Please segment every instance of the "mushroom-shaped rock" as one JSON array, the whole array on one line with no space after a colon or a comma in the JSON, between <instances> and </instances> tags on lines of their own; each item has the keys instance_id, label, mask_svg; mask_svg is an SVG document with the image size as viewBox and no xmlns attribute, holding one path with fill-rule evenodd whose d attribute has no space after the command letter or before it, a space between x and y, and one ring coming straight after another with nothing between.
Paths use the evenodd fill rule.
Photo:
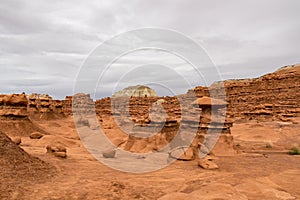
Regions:
<instances>
[{"instance_id":1,"label":"mushroom-shaped rock","mask_svg":"<svg viewBox=\"0 0 300 200\"><path fill-rule=\"evenodd\" d=\"M199 107L208 106L225 107L228 103L224 101L219 99L215 99L210 97L205 96L200 98L199 98L192 102L192 105L198 105Z\"/></svg>"}]
</instances>

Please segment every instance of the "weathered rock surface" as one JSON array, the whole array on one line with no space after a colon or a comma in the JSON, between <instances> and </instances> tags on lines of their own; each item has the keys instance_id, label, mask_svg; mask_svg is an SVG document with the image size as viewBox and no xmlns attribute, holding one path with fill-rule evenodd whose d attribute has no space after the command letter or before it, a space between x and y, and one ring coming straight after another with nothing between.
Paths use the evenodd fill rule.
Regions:
<instances>
[{"instance_id":1,"label":"weathered rock surface","mask_svg":"<svg viewBox=\"0 0 300 200\"><path fill-rule=\"evenodd\" d=\"M216 96L220 98L226 98L227 102L228 102L227 113L231 118L240 119L245 119L249 120L253 119L264 120L277 120L286 121L291 120L295 117L300 116L300 65L293 65L281 68L273 73L267 74L261 77L252 79L230 80L213 84L209 88L205 87L196 87L194 90L198 97L204 96L208 94L208 90ZM225 93L221 91L225 89Z\"/></svg>"},{"instance_id":2,"label":"weathered rock surface","mask_svg":"<svg viewBox=\"0 0 300 200\"><path fill-rule=\"evenodd\" d=\"M24 92L21 94L6 94L8 95L2 94L0 96L0 131L2 131L7 134L11 136L28 136L31 132L39 130L38 129L38 128L34 126L29 118L29 113L27 109L28 101Z\"/></svg>"},{"instance_id":3,"label":"weathered rock surface","mask_svg":"<svg viewBox=\"0 0 300 200\"><path fill-rule=\"evenodd\" d=\"M27 104L28 102L25 93L20 94L2 95L0 95L0 115L1 117L20 118L26 118L28 115L27 108Z\"/></svg>"}]
</instances>

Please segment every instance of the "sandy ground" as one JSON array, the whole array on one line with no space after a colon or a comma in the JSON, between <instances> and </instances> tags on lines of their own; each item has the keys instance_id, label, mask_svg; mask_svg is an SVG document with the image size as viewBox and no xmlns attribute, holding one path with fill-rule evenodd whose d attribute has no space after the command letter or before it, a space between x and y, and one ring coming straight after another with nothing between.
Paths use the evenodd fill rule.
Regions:
<instances>
[{"instance_id":1,"label":"sandy ground","mask_svg":"<svg viewBox=\"0 0 300 200\"><path fill-rule=\"evenodd\" d=\"M300 144L300 120L295 120L299 123L267 122L261 122L253 121L241 123L235 123L232 129L232 133L234 137L235 148L238 152L235 156L217 157L215 161L220 168L215 170L206 170L199 167L196 161L177 161L165 168L154 172L142 174L134 174L117 171L102 164L91 155L83 146L72 123L72 119L68 118L60 121L40 121L38 125L50 134L38 140L33 140L28 137L22 137L21 147L30 154L37 157L53 166L56 170L55 174L42 182L35 181L27 182L15 179L15 183L9 182L20 186L12 190L0 191L7 194L9 199L109 199L273 199L300 199L300 156L292 156L287 154L287 150L296 144ZM51 143L63 143L67 148L67 159L58 158L46 153L46 146ZM9 184L2 182L0 184Z\"/></svg>"}]
</instances>

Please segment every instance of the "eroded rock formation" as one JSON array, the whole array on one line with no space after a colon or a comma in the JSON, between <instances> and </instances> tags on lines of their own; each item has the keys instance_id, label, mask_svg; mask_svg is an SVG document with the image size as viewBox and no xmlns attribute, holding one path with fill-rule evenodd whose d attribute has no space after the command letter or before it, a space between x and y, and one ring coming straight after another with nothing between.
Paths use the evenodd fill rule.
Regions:
<instances>
[{"instance_id":1,"label":"eroded rock formation","mask_svg":"<svg viewBox=\"0 0 300 200\"><path fill-rule=\"evenodd\" d=\"M265 75L259 78L238 80L228 80L222 83L225 87L226 95L226 99L228 102L227 113L232 118L240 119L240 118L249 120L253 119L264 120L279 120L286 121L300 115L300 65L293 65L284 67L276 71L276 72ZM210 90L214 90L216 95L220 89L220 83L211 85ZM221 95L220 98L224 98Z\"/></svg>"},{"instance_id":2,"label":"eroded rock formation","mask_svg":"<svg viewBox=\"0 0 300 200\"><path fill-rule=\"evenodd\" d=\"M2 131L13 136L16 135L28 135L33 131L37 130L32 124L28 117L28 113L27 109L28 101L25 94L23 93L21 94L16 94L0 95L0 131Z\"/></svg>"},{"instance_id":3,"label":"eroded rock formation","mask_svg":"<svg viewBox=\"0 0 300 200\"><path fill-rule=\"evenodd\" d=\"M172 97L158 97L153 90L145 86L137 86L127 88L117 93L111 98L106 98L100 99L95 102L86 94L78 94L74 96L67 96L65 100L54 100L48 95L31 94L26 98L26 94L0 95L0 105L1 129L12 130L16 127L20 127L28 132L39 131L32 126L28 128L28 116L37 116L37 118L51 119L52 115L62 114L58 117L71 116L74 112L83 116L92 114L95 111L99 121L104 128L111 129L115 126L127 133L131 133L127 138L116 144L127 150L137 152L147 152L159 149L172 141L180 145L188 145L184 141L184 135L188 132L192 132L199 135L199 140L196 145L203 140L206 131L210 128L214 130L218 130L222 133L219 139L220 145L215 146L215 152L226 146L231 149L232 139L230 135L230 127L232 124L229 119L264 120L280 120L284 121L291 120L295 117L300 115L300 65L295 65L282 68L273 73L265 75L259 78L240 80L230 80L216 83L208 87L199 86L189 91L185 94ZM208 97L212 97L215 99L223 99L227 101L226 107L218 109L218 115L225 117L221 124L217 119L211 120L211 115L212 111L208 109ZM198 109L192 102L199 98L203 103L198 104ZM178 134L178 130L184 130L182 134ZM111 124L114 119L116 121L116 125ZM96 125L87 125L91 127L97 128Z\"/></svg>"},{"instance_id":4,"label":"eroded rock formation","mask_svg":"<svg viewBox=\"0 0 300 200\"><path fill-rule=\"evenodd\" d=\"M126 97L124 96L131 97L156 97L157 95L155 91L149 87L147 86L142 85L139 85L135 86L130 86L124 89L113 94L113 97Z\"/></svg>"},{"instance_id":5,"label":"eroded rock formation","mask_svg":"<svg viewBox=\"0 0 300 200\"><path fill-rule=\"evenodd\" d=\"M27 108L27 104L28 102L25 93L23 93L21 94L1 95L0 96L0 116L6 118L26 118L28 115Z\"/></svg>"}]
</instances>

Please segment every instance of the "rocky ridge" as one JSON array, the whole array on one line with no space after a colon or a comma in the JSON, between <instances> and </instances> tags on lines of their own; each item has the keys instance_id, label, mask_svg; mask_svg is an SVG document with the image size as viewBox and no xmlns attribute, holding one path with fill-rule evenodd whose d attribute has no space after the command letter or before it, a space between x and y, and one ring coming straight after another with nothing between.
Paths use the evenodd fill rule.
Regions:
<instances>
[{"instance_id":1,"label":"rocky ridge","mask_svg":"<svg viewBox=\"0 0 300 200\"><path fill-rule=\"evenodd\" d=\"M213 98L220 99L225 99L227 102L226 109L220 109L219 114L225 118L225 129L221 128L221 132L228 136L221 136L231 146L230 132L229 128L232 124L231 119L236 120L244 119L292 121L294 117L300 116L300 65L296 65L281 68L275 72L254 79L232 80L216 83L208 87L199 86L189 91L185 94L172 97L158 97L153 94L143 93L143 95L117 96L104 98L94 101L87 94L78 94L74 96L68 96L63 100L54 100L48 95L31 94L27 96L24 94L0 95L0 113L2 128L3 132L13 129L12 125L18 127L28 126L28 122L31 118L36 119L41 118L50 119L60 117L72 116L72 104L79 109L75 110L82 114L87 114L95 111L99 121L102 126L107 120L118 119L118 125L125 126L130 122L135 128L128 127L135 131L126 142L122 144L124 149L135 151L132 140L145 144L149 144L138 150L144 152L151 151L170 142L175 136L180 128L184 127L187 132L194 128L198 128L197 134L201 135L201 129L206 129L213 125L209 122L210 118L202 114L200 119L196 117L204 109L200 106L196 110L192 103L196 98L210 97L213 93ZM157 134L150 137L146 141L135 136L135 134L143 134L148 128L150 131L159 130ZM37 127L22 128L31 132L36 131ZM143 87L141 91L148 89Z\"/></svg>"}]
</instances>

